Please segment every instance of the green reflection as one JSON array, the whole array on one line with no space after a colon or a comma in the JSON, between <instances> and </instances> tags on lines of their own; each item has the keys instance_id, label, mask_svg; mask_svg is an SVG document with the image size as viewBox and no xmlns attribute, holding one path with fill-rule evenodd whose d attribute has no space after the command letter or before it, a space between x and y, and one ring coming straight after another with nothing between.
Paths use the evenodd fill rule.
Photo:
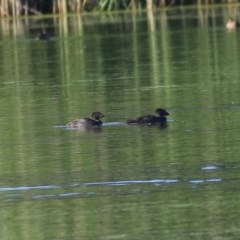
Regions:
<instances>
[{"instance_id":1,"label":"green reflection","mask_svg":"<svg viewBox=\"0 0 240 240\"><path fill-rule=\"evenodd\" d=\"M136 14L123 13L76 16L65 18L20 20L2 23L0 47L2 53L0 59L1 84L0 89L0 152L1 204L2 228L0 235L3 239L153 239L160 238L167 239L235 239L238 234L238 202L239 112L238 32L227 32L223 26L228 14L228 9L195 9L154 12L144 12ZM165 107L171 112L169 126L165 129L122 125L106 126L100 131L75 131L58 128L75 118L88 116L97 109L105 114L104 122L122 122L129 118L154 111L158 107ZM175 184L139 184L116 186L95 185L87 187L83 184L124 181L153 180L156 179L177 179ZM35 41L36 34L44 25L56 36L50 41ZM203 166L217 166L216 170L206 171ZM56 188L42 189L38 186L56 186ZM217 183L206 180L221 179Z\"/></svg>"}]
</instances>

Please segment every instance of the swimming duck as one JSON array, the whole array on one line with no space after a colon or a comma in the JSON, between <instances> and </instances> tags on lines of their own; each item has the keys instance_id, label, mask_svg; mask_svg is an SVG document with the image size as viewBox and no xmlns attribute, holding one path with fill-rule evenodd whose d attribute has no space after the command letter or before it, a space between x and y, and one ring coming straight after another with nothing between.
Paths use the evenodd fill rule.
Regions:
<instances>
[{"instance_id":1,"label":"swimming duck","mask_svg":"<svg viewBox=\"0 0 240 240\"><path fill-rule=\"evenodd\" d=\"M168 116L169 114L166 110L161 108L157 108L155 111L155 115L147 115L141 116L135 119L133 119L127 120L127 123L131 124L136 123L134 124L139 124L156 125L165 126L167 123L167 118L164 116Z\"/></svg>"},{"instance_id":2,"label":"swimming duck","mask_svg":"<svg viewBox=\"0 0 240 240\"><path fill-rule=\"evenodd\" d=\"M100 127L102 125L102 121L99 119L104 117L104 115L100 112L93 112L90 118L88 118L76 119L67 124L66 127L73 128L93 128Z\"/></svg>"},{"instance_id":3,"label":"swimming duck","mask_svg":"<svg viewBox=\"0 0 240 240\"><path fill-rule=\"evenodd\" d=\"M227 21L226 28L229 30L234 30L239 27L240 27L240 23L236 20L235 20L232 18L231 18Z\"/></svg>"},{"instance_id":4,"label":"swimming duck","mask_svg":"<svg viewBox=\"0 0 240 240\"><path fill-rule=\"evenodd\" d=\"M47 32L48 31L44 29L38 34L37 39L40 40L50 40L51 39L51 35Z\"/></svg>"}]
</instances>

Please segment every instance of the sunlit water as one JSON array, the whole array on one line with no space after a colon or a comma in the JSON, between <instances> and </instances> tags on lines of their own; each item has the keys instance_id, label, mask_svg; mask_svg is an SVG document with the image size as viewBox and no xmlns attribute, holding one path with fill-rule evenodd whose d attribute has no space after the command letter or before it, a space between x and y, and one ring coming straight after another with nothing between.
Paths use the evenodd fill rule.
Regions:
<instances>
[{"instance_id":1,"label":"sunlit water","mask_svg":"<svg viewBox=\"0 0 240 240\"><path fill-rule=\"evenodd\" d=\"M0 91L0 163L1 239L194 239L239 239L239 178L240 103L239 64L238 42L240 32L229 32L223 27L232 9L218 9L175 11L157 13L89 15L83 17L73 16L66 19L36 19L22 20L12 23L2 22L0 69L1 74ZM144 114L152 114L157 107L164 107L170 112L167 129L153 126L126 125L125 120ZM68 129L64 125L75 118L88 117L94 111L101 111L105 116L102 128L89 130ZM46 27L55 37L50 41L36 41L35 36L42 27Z\"/></svg>"}]
</instances>

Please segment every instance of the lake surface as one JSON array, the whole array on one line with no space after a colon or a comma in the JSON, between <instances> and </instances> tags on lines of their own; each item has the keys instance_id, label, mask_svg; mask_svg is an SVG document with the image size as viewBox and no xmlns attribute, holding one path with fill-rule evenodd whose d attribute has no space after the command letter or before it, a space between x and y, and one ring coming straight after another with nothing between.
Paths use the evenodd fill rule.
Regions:
<instances>
[{"instance_id":1,"label":"lake surface","mask_svg":"<svg viewBox=\"0 0 240 240\"><path fill-rule=\"evenodd\" d=\"M229 32L224 28L227 18L237 12L238 8L218 8L204 9L180 9L151 13L116 13L96 14L63 18L38 18L15 20L1 19L0 42L0 181L0 239L94 239L174 239L178 240L195 239L239 239L240 229L239 217L240 185L239 141L240 137L240 92L239 49L240 31ZM123 124L127 119L154 112L157 107L166 108L170 113L168 127L163 129L155 127L130 125ZM88 116L94 111L100 111L105 115L103 127L98 131L84 131L65 129L64 125L74 119ZM38 41L34 39L42 27L46 28L54 37L49 41Z\"/></svg>"}]
</instances>

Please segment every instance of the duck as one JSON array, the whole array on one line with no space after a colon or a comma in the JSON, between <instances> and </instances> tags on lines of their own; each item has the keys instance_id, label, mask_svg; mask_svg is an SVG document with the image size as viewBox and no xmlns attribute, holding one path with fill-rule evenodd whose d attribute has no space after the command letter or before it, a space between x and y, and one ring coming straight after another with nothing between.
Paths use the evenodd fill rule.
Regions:
<instances>
[{"instance_id":1,"label":"duck","mask_svg":"<svg viewBox=\"0 0 240 240\"><path fill-rule=\"evenodd\" d=\"M236 20L232 19L234 18L229 18L226 24L226 28L229 30L234 30L239 27L240 27L240 23Z\"/></svg>"},{"instance_id":2,"label":"duck","mask_svg":"<svg viewBox=\"0 0 240 240\"><path fill-rule=\"evenodd\" d=\"M37 39L40 40L50 40L51 39L51 35L48 33L46 29L44 29L38 34Z\"/></svg>"},{"instance_id":3,"label":"duck","mask_svg":"<svg viewBox=\"0 0 240 240\"><path fill-rule=\"evenodd\" d=\"M155 115L145 115L138 117L135 119L130 119L126 121L126 123L131 124L137 124L154 125L160 125L161 127L166 126L167 122L167 120L166 116L170 115L165 109L161 108L157 108L155 111Z\"/></svg>"},{"instance_id":4,"label":"duck","mask_svg":"<svg viewBox=\"0 0 240 240\"><path fill-rule=\"evenodd\" d=\"M97 111L92 113L90 118L86 118L76 119L70 122L66 125L66 127L71 128L96 128L101 127L103 121L99 120L105 116L100 112Z\"/></svg>"}]
</instances>

